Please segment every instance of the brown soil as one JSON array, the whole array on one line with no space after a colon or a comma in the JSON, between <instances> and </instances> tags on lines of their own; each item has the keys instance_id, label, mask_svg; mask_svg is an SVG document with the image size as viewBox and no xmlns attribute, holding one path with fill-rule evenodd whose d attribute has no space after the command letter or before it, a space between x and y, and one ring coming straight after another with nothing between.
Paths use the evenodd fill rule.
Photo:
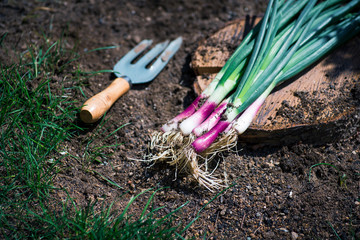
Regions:
<instances>
[{"instance_id":1,"label":"brown soil","mask_svg":"<svg viewBox=\"0 0 360 240\"><path fill-rule=\"evenodd\" d=\"M25 51L28 45L43 42L43 32L52 41L57 40L64 33L67 48L75 48L81 53L94 48L116 45L120 47L86 54L80 60L79 68L84 71L111 69L118 59L143 39L149 38L157 42L182 36L185 42L175 56L152 83L134 87L127 94L117 101L108 113L103 128L104 132L96 136L96 130L100 127L99 123L88 126L77 123L88 130L75 134L73 139L60 148L69 153L62 161L64 166L54 181L56 186L66 188L77 204L86 206L89 201L97 199L100 204L116 201L115 208L122 209L130 196L148 188L169 187L157 193L156 204L167 207L163 210L167 212L189 201L180 213L186 223L194 218L198 210L215 195L183 175L176 175L175 169L165 165L151 165L130 159L142 159L147 150L150 134L186 107L195 97L192 87L195 77L190 65L191 57L200 42L222 27L229 21L251 15L261 15L265 10L267 1L234 0L220 1L193 0L171 1L142 0L134 1L8 1L0 2L0 26L2 32L8 32L4 46L19 53ZM220 196L203 211L200 219L193 224L187 234L198 237L205 236L210 239L314 239L336 239L336 233L343 239L360 239L360 155L359 102L357 102L357 109L342 127L342 135L326 144L314 145L304 142L289 146L253 148L242 142L237 148L218 157L228 174L228 178L237 184ZM82 88L86 96L90 97L105 87L112 78L112 74L102 74L91 78ZM87 140L95 135L91 145L94 152L94 146L110 145L121 142L121 146L115 149L105 148L95 161L87 162L84 157ZM281 114L301 115L302 108L287 111L285 102ZM140 211L147 199L140 198L135 204L134 212ZM337 168L321 165L313 168L310 181L309 174L311 166L319 163L329 163ZM101 177L106 177L124 188L119 190ZM54 86L66 77L60 73L53 82ZM129 123L110 138L104 138L121 126ZM353 100L358 99L360 89L353 89ZM77 97L79 108L85 99L80 93ZM302 100L307 98L301 93L297 94ZM1 61L10 61L1 57Z\"/></svg>"}]
</instances>

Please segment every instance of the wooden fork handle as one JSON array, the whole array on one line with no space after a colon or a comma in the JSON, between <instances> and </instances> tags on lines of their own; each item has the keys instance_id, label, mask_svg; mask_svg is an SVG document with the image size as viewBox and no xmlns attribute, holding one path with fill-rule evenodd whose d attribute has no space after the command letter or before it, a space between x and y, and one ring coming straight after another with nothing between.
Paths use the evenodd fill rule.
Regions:
<instances>
[{"instance_id":1,"label":"wooden fork handle","mask_svg":"<svg viewBox=\"0 0 360 240\"><path fill-rule=\"evenodd\" d=\"M80 114L80 118L83 122L88 123L93 123L100 119L104 114L113 104L117 99L127 92L130 88L130 84L126 79L122 78L116 78L108 87L99 93L92 97L86 101L81 109Z\"/></svg>"}]
</instances>

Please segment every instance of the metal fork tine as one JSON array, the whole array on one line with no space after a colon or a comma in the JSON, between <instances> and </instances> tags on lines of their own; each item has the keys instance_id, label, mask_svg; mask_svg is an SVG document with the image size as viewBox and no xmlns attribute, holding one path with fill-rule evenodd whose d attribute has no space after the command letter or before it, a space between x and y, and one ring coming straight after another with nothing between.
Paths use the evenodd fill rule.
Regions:
<instances>
[{"instance_id":1,"label":"metal fork tine","mask_svg":"<svg viewBox=\"0 0 360 240\"><path fill-rule=\"evenodd\" d=\"M180 47L182 42L182 37L178 37L177 39L173 40L152 65L149 70L152 72L152 75L157 75L169 61L172 57L177 51Z\"/></svg>"},{"instance_id":2,"label":"metal fork tine","mask_svg":"<svg viewBox=\"0 0 360 240\"><path fill-rule=\"evenodd\" d=\"M168 46L169 42L168 40L154 46L151 50L142 57L139 60L136 64L140 66L138 67L144 67L148 64L157 56Z\"/></svg>"},{"instance_id":3,"label":"metal fork tine","mask_svg":"<svg viewBox=\"0 0 360 240\"><path fill-rule=\"evenodd\" d=\"M151 40L146 39L146 40L141 41L139 44L129 51L126 55L122 57L120 61L124 63L129 63L132 61L139 55L147 48L151 45L153 41Z\"/></svg>"},{"instance_id":4,"label":"metal fork tine","mask_svg":"<svg viewBox=\"0 0 360 240\"><path fill-rule=\"evenodd\" d=\"M151 81L163 68L179 48L182 42L182 38L180 37L168 44L168 41L163 42L158 44L136 62L133 64L131 63L134 59L137 56L147 47L151 44L150 40L143 41L134 48L131 51L115 64L114 68L114 72L117 77L127 76L133 84L144 83ZM145 66L155 59L156 58L155 62L148 68ZM155 57L160 54L158 58Z\"/></svg>"}]
</instances>

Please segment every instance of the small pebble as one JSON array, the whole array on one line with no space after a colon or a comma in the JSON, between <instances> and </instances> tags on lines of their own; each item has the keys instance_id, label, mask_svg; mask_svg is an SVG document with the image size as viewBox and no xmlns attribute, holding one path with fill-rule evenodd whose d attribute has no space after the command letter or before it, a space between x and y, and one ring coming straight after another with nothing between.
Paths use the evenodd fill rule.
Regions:
<instances>
[{"instance_id":1,"label":"small pebble","mask_svg":"<svg viewBox=\"0 0 360 240\"><path fill-rule=\"evenodd\" d=\"M199 204L202 206L203 206L207 204L208 204L208 200L205 200Z\"/></svg>"},{"instance_id":2,"label":"small pebble","mask_svg":"<svg viewBox=\"0 0 360 240\"><path fill-rule=\"evenodd\" d=\"M135 35L133 38L136 43L139 43L141 41L141 37L139 35Z\"/></svg>"},{"instance_id":3,"label":"small pebble","mask_svg":"<svg viewBox=\"0 0 360 240\"><path fill-rule=\"evenodd\" d=\"M273 239L274 239L275 235L275 233L271 231L265 233L266 238Z\"/></svg>"},{"instance_id":4,"label":"small pebble","mask_svg":"<svg viewBox=\"0 0 360 240\"><path fill-rule=\"evenodd\" d=\"M134 190L135 189L135 185L132 181L128 181L128 186L129 184L130 189Z\"/></svg>"},{"instance_id":5,"label":"small pebble","mask_svg":"<svg viewBox=\"0 0 360 240\"><path fill-rule=\"evenodd\" d=\"M226 209L223 209L220 213L221 216L224 216L226 213Z\"/></svg>"},{"instance_id":6,"label":"small pebble","mask_svg":"<svg viewBox=\"0 0 360 240\"><path fill-rule=\"evenodd\" d=\"M296 232L291 232L291 236L292 240L296 240L299 236Z\"/></svg>"}]
</instances>

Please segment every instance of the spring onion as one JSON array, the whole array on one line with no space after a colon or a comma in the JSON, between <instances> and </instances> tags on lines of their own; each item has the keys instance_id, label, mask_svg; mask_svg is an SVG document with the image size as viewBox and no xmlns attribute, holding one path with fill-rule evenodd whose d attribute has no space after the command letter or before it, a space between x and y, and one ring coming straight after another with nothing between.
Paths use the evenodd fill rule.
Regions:
<instances>
[{"instance_id":1,"label":"spring onion","mask_svg":"<svg viewBox=\"0 0 360 240\"><path fill-rule=\"evenodd\" d=\"M237 135L243 133L250 125L266 98L276 86L293 77L360 32L360 13L358 9L360 0L343 1L339 0L330 0L318 2L314 0L303 0L299 1L291 0L270 0L265 15L259 23L244 39L211 83L195 100L187 109L167 123L162 128L163 132L154 134L152 148L159 150L156 159L170 159L170 163L182 169L186 169L202 184L210 189L221 186L221 182L208 171L208 162L213 158L215 153L235 143L237 139Z\"/></svg>"}]
</instances>

